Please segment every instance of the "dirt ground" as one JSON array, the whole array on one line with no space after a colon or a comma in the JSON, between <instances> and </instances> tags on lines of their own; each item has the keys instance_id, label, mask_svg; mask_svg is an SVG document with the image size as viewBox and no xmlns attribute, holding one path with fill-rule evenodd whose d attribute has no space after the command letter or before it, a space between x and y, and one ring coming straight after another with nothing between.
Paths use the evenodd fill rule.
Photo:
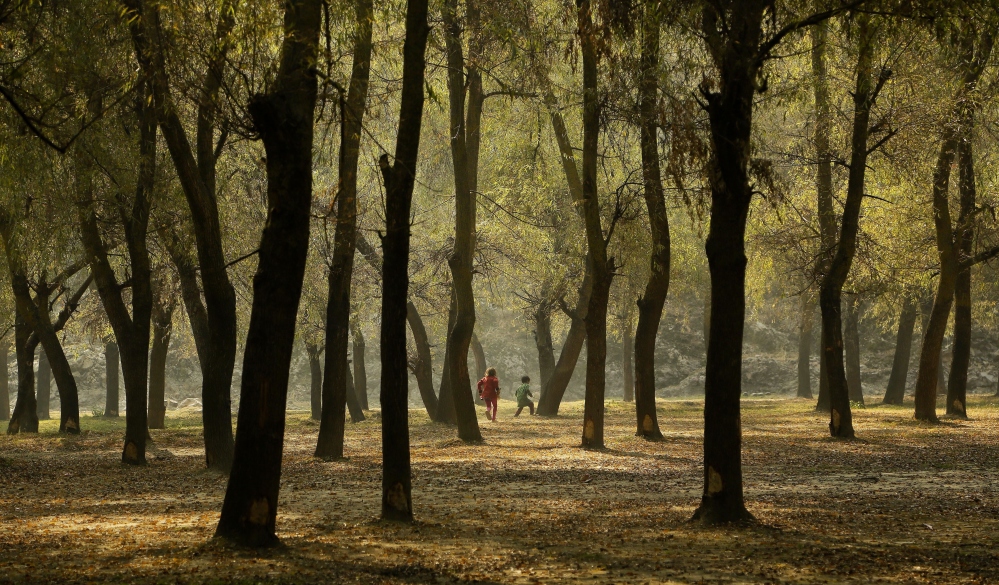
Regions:
<instances>
[{"instance_id":1,"label":"dirt ground","mask_svg":"<svg viewBox=\"0 0 999 585\"><path fill-rule=\"evenodd\" d=\"M289 414L278 525L282 547L259 552L229 548L211 540L225 488L225 477L203 470L199 415L172 416L166 430L154 431L150 464L140 469L118 463L124 423L85 417L81 437L58 436L54 420L44 423L41 435L0 436L0 582L288 583L999 583L999 398L975 398L969 406L972 420L929 425L913 422L911 407L871 407L855 412L859 440L837 441L825 437L828 420L814 412L811 401L745 399L743 419L746 501L759 526L707 529L688 523L701 493L701 401L661 401L660 418L667 441L653 444L634 437L631 405L611 401L607 409L607 450L596 452L579 449L582 404L566 404L559 418L513 417L513 403L503 402L498 422L486 422L480 408L485 446L463 446L452 428L431 424L419 410L411 414L415 525L405 526L380 522L379 424L376 417L347 428L348 461L322 462L311 457L318 426L303 413Z\"/></svg>"}]
</instances>

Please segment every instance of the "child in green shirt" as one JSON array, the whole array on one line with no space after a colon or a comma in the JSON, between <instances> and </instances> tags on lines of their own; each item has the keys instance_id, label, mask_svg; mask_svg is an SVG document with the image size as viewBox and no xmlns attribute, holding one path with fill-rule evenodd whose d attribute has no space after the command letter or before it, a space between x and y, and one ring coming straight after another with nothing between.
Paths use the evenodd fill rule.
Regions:
<instances>
[{"instance_id":1,"label":"child in green shirt","mask_svg":"<svg viewBox=\"0 0 999 585\"><path fill-rule=\"evenodd\" d=\"M530 389L530 378L526 375L522 377L522 385L518 387L515 393L516 395L518 408L514 416L519 416L524 407L528 407L531 415L534 415L534 402L530 399L533 395Z\"/></svg>"}]
</instances>

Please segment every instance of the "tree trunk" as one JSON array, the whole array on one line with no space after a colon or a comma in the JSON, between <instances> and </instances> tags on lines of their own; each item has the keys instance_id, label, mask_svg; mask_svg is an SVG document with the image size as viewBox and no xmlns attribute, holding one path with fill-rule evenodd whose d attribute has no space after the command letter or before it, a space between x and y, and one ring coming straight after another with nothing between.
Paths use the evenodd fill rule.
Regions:
<instances>
[{"instance_id":1,"label":"tree trunk","mask_svg":"<svg viewBox=\"0 0 999 585\"><path fill-rule=\"evenodd\" d=\"M817 278L820 282L829 271L829 266L837 244L836 228L837 224L832 195L832 157L829 145L832 121L826 61L826 51L828 39L828 24L824 21L811 27L811 63L814 82L815 122L813 137L816 153L816 196L821 245L822 249L816 265ZM819 393L816 408L818 412L831 412L828 377L828 367L824 348L825 330L825 320L820 317L820 352Z\"/></svg>"},{"instance_id":2,"label":"tree trunk","mask_svg":"<svg viewBox=\"0 0 999 585\"><path fill-rule=\"evenodd\" d=\"M309 229L312 194L312 165L314 118L317 90L316 61L318 54L322 7L321 0L290 0L285 3L284 36L277 75L267 93L252 96L247 110L263 143L266 155L268 217L259 248L259 262L253 283L253 301L247 334L232 468L215 536L254 547L277 543L275 528L280 480L288 380L309 241Z\"/></svg>"},{"instance_id":3,"label":"tree trunk","mask_svg":"<svg viewBox=\"0 0 999 585\"><path fill-rule=\"evenodd\" d=\"M414 304L409 300L406 305L407 311L406 318L413 336L417 354L413 368L422 400L431 419L437 421L439 406L438 398L434 389L432 375L432 355L428 336L421 317Z\"/></svg>"},{"instance_id":4,"label":"tree trunk","mask_svg":"<svg viewBox=\"0 0 999 585\"><path fill-rule=\"evenodd\" d=\"M540 373L541 377L539 386L544 389L549 383L556 367L551 330L551 306L541 303L534 312L534 322L535 328L533 333L538 353ZM486 370L482 369L483 375Z\"/></svg>"},{"instance_id":5,"label":"tree trunk","mask_svg":"<svg viewBox=\"0 0 999 585\"><path fill-rule=\"evenodd\" d=\"M656 2L645 7L642 31L641 76L639 84L641 120L641 150L645 200L649 216L651 235L650 271L644 294L637 302L638 320L634 341L635 377L634 390L636 405L637 435L657 441L663 437L659 428L655 402L655 347L662 315L670 283L671 251L670 231L661 176L658 146L658 91L660 28L660 17ZM626 401L631 392L630 388L626 393Z\"/></svg>"},{"instance_id":6,"label":"tree trunk","mask_svg":"<svg viewBox=\"0 0 999 585\"><path fill-rule=\"evenodd\" d=\"M9 353L9 343L5 340L0 340L0 421L8 421L11 417L9 387L9 369L8 365Z\"/></svg>"},{"instance_id":7,"label":"tree trunk","mask_svg":"<svg viewBox=\"0 0 999 585\"><path fill-rule=\"evenodd\" d=\"M917 318L917 306L910 298L905 299L899 319L899 323L896 341L896 345L891 372L883 403L887 404L902 405L904 401L905 390L911 351L914 325Z\"/></svg>"},{"instance_id":8,"label":"tree trunk","mask_svg":"<svg viewBox=\"0 0 999 585\"><path fill-rule=\"evenodd\" d=\"M869 147L870 113L880 88L886 80L886 70L883 70L876 87L873 78L873 57L875 46L875 31L866 15L860 14L856 17L858 53L856 71L856 88L853 94L854 111L848 184L839 238L821 285L820 296L823 324L823 351L825 355L830 405L830 432L833 437L852 438L854 434L846 369L844 362L844 343L842 317L842 289L848 277L856 251L860 213L863 203Z\"/></svg>"},{"instance_id":9,"label":"tree trunk","mask_svg":"<svg viewBox=\"0 0 999 585\"><path fill-rule=\"evenodd\" d=\"M814 295L809 292L804 292L801 297L801 316L799 324L798 356L797 365L798 380L797 389L797 398L813 399L811 388L810 367L811 346L815 308L816 304Z\"/></svg>"},{"instance_id":10,"label":"tree trunk","mask_svg":"<svg viewBox=\"0 0 999 585\"><path fill-rule=\"evenodd\" d=\"M7 434L15 434L22 432L38 433L39 424L37 414L35 394L34 365L34 355L37 344L37 336L32 336L30 328L25 321L20 311L15 309L15 339L14 344L18 378L18 385L16 401L8 426Z\"/></svg>"},{"instance_id":11,"label":"tree trunk","mask_svg":"<svg viewBox=\"0 0 999 585\"><path fill-rule=\"evenodd\" d=\"M474 331L470 341L471 342L470 346L475 362L475 377L482 375L484 375L485 370L488 366L486 360L483 347Z\"/></svg>"},{"instance_id":12,"label":"tree trunk","mask_svg":"<svg viewBox=\"0 0 999 585\"><path fill-rule=\"evenodd\" d=\"M215 116L220 88L236 11L231 2L227 0L219 7L215 33L198 98L196 140L193 148L180 117L180 109L174 105L167 67L167 36L162 29L159 4L147 0L122 0L128 11L124 16L129 25L137 60L151 87L153 109L176 170L178 181L186 197L193 224L204 302L198 296L199 314L191 317L192 322L204 315L206 338L199 356L203 379L202 393L204 434L207 468L228 472L233 460L231 396L232 376L237 346L236 296L228 276L223 244L216 189L217 146L215 140ZM139 378L137 372L125 377Z\"/></svg>"},{"instance_id":13,"label":"tree trunk","mask_svg":"<svg viewBox=\"0 0 999 585\"><path fill-rule=\"evenodd\" d=\"M39 420L50 420L51 373L51 370L47 356L42 348L38 353L38 365L36 391L36 409Z\"/></svg>"},{"instance_id":14,"label":"tree trunk","mask_svg":"<svg viewBox=\"0 0 999 585\"><path fill-rule=\"evenodd\" d=\"M353 376L355 384L355 391L361 409L370 411L367 393L367 382L365 358L365 341L360 327L355 323L352 324L353 346Z\"/></svg>"},{"instance_id":15,"label":"tree trunk","mask_svg":"<svg viewBox=\"0 0 999 585\"><path fill-rule=\"evenodd\" d=\"M322 364L320 359L322 348L311 343L306 342L306 348L310 369L310 396L311 418L318 421L322 419L322 397L323 377Z\"/></svg>"},{"instance_id":16,"label":"tree trunk","mask_svg":"<svg viewBox=\"0 0 999 585\"><path fill-rule=\"evenodd\" d=\"M326 336L325 375L323 379L323 417L320 427L315 456L326 459L339 459L343 458L344 420L346 404L350 399L355 404L351 410L352 420L364 419L353 395L349 399L346 386L348 370L348 339L350 316L350 298L357 225L357 174L360 140L363 130L363 119L366 103L372 45L371 41L373 13L372 0L356 0L352 75L346 98L341 94L341 135L339 171L339 187L336 197L337 214L333 255L328 278L328 299L326 315Z\"/></svg>"},{"instance_id":17,"label":"tree trunk","mask_svg":"<svg viewBox=\"0 0 999 585\"><path fill-rule=\"evenodd\" d=\"M954 333L951 367L947 388L946 413L950 416L967 419L967 382L970 359L972 325L971 268L967 267L959 271L955 284ZM958 144L957 151L959 174L960 208L958 220L958 228L955 235L955 248L960 261L965 261L971 257L973 252L974 234L973 217L976 211L976 184L972 149L973 131L973 117L968 115L964 129L965 134Z\"/></svg>"},{"instance_id":18,"label":"tree trunk","mask_svg":"<svg viewBox=\"0 0 999 585\"><path fill-rule=\"evenodd\" d=\"M156 314L153 319L152 344L149 361L149 391L148 424L150 429L165 429L165 415L166 411L165 394L165 385L166 363L172 331L172 318L174 305L170 303L168 312L164 314Z\"/></svg>"},{"instance_id":19,"label":"tree trunk","mask_svg":"<svg viewBox=\"0 0 999 585\"><path fill-rule=\"evenodd\" d=\"M383 475L382 482L382 520L412 521L411 475L408 418L405 328L407 312L411 204L417 164L424 99L425 50L429 28L427 18L427 0L407 0L406 33L403 51L403 77L394 167L390 168L387 155L382 155L380 161L386 185L385 205L386 231L383 240L384 257L381 326L381 350L382 370L381 383Z\"/></svg>"},{"instance_id":20,"label":"tree trunk","mask_svg":"<svg viewBox=\"0 0 999 585\"><path fill-rule=\"evenodd\" d=\"M622 391L622 399L626 402L632 402L634 399L634 373L632 360L634 349L634 343L630 323L625 321L622 333L622 380L623 384Z\"/></svg>"},{"instance_id":21,"label":"tree trunk","mask_svg":"<svg viewBox=\"0 0 999 585\"><path fill-rule=\"evenodd\" d=\"M120 354L118 346L114 341L105 342L106 390L106 399L104 413L104 418L117 418L119 415L119 391L120 387L119 380L119 376Z\"/></svg>"},{"instance_id":22,"label":"tree trunk","mask_svg":"<svg viewBox=\"0 0 999 585\"><path fill-rule=\"evenodd\" d=\"M469 170L472 163L467 148L465 105L466 86L464 76L465 61L462 48L461 27L457 13L457 0L445 0L444 23L448 71L450 127L450 142L455 190L455 240L453 250L448 262L452 275L455 314L453 326L449 328L446 344L446 367L448 372L450 393L460 438L466 442L481 442L482 438L475 410L467 364L469 348L476 318L472 281L473 275L475 194L470 184ZM473 27L476 20L474 2L468 0L466 24ZM441 392L441 403L446 400Z\"/></svg>"},{"instance_id":23,"label":"tree trunk","mask_svg":"<svg viewBox=\"0 0 999 585\"><path fill-rule=\"evenodd\" d=\"M860 302L857 295L850 295L847 305L847 313L844 325L844 344L845 362L847 377L848 392L850 401L864 405L860 360L860 338L858 328L859 324Z\"/></svg>"}]
</instances>

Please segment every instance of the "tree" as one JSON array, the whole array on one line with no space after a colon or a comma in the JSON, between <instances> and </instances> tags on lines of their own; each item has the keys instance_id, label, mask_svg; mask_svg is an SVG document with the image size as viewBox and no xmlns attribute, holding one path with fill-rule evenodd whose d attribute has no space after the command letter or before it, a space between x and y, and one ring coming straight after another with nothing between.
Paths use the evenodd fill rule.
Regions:
<instances>
[{"instance_id":1,"label":"tree","mask_svg":"<svg viewBox=\"0 0 999 585\"><path fill-rule=\"evenodd\" d=\"M245 352L233 463L215 536L251 546L266 546L276 543L275 529L282 456L288 379L309 239L309 220L312 198L312 153L317 84L317 64L322 2L318 0L291 0L285 4L284 35L277 74L267 93L252 96L248 109L266 152L268 219L259 248L259 262L254 279L253 302Z\"/></svg>"},{"instance_id":2,"label":"tree","mask_svg":"<svg viewBox=\"0 0 999 585\"><path fill-rule=\"evenodd\" d=\"M917 318L917 306L910 297L905 298L899 318L895 350L892 367L886 391L882 403L887 404L901 405L904 400L906 381L910 357L914 325Z\"/></svg>"}]
</instances>

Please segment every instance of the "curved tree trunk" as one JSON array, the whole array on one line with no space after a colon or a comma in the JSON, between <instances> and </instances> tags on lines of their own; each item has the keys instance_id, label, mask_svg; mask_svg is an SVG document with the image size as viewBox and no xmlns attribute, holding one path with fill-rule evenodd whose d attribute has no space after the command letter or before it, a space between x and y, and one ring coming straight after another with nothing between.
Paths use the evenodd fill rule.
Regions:
<instances>
[{"instance_id":1,"label":"curved tree trunk","mask_svg":"<svg viewBox=\"0 0 999 585\"><path fill-rule=\"evenodd\" d=\"M47 356L43 348L38 352L36 384L36 410L39 420L50 420L51 375L51 370Z\"/></svg>"},{"instance_id":2,"label":"curved tree trunk","mask_svg":"<svg viewBox=\"0 0 999 585\"><path fill-rule=\"evenodd\" d=\"M417 353L415 362L412 367L423 402L430 418L439 422L437 418L439 406L439 401L433 386L432 371L432 355L428 336L422 319L413 303L409 300L406 306L407 311L406 318L413 336Z\"/></svg>"},{"instance_id":3,"label":"curved tree trunk","mask_svg":"<svg viewBox=\"0 0 999 585\"><path fill-rule=\"evenodd\" d=\"M857 295L850 295L847 305L847 313L844 325L844 349L849 399L854 403L864 404L860 359L860 338L858 328L859 324L860 302Z\"/></svg>"},{"instance_id":4,"label":"curved tree trunk","mask_svg":"<svg viewBox=\"0 0 999 585\"><path fill-rule=\"evenodd\" d=\"M904 401L905 390L911 353L914 326L918 315L917 306L911 299L906 298L900 315L892 368L887 388L883 400L884 404L902 405Z\"/></svg>"},{"instance_id":5,"label":"curved tree trunk","mask_svg":"<svg viewBox=\"0 0 999 585\"><path fill-rule=\"evenodd\" d=\"M23 318L19 310L15 310L15 338L14 342L18 379L17 397L7 430L7 434L16 434L20 432L26 432L37 433L39 425L36 408L34 370L34 355L37 344L37 337L31 335L31 330Z\"/></svg>"},{"instance_id":6,"label":"curved tree trunk","mask_svg":"<svg viewBox=\"0 0 999 585\"><path fill-rule=\"evenodd\" d=\"M259 248L259 262L253 282L253 299L247 334L232 468L215 536L249 546L267 546L277 542L275 528L280 481L288 383L300 299L308 250L313 183L313 146L315 110L318 87L315 64L318 56L322 8L321 0L287 0L284 12L284 34L277 73L267 93L252 96L247 109L265 148L266 160L268 217Z\"/></svg>"},{"instance_id":7,"label":"curved tree trunk","mask_svg":"<svg viewBox=\"0 0 999 585\"><path fill-rule=\"evenodd\" d=\"M372 45L371 40L373 16L373 0L357 0L355 4L355 23L352 74L346 98L341 95L341 135L339 173L339 188L336 198L337 216L332 263L329 270L326 321L325 375L323 379L323 414L315 455L321 458L338 459L343 457L344 425L344 413L347 402L351 402L351 417L355 422L364 418L354 396L346 388L349 364L347 359L350 316L350 298L357 227L357 175L360 141L363 131L363 118L366 105Z\"/></svg>"},{"instance_id":8,"label":"curved tree trunk","mask_svg":"<svg viewBox=\"0 0 999 585\"><path fill-rule=\"evenodd\" d=\"M361 410L370 410L367 393L367 381L365 357L365 353L366 349L363 334L359 326L355 323L352 324L353 347L352 355L353 357L353 375L355 386L355 391Z\"/></svg>"},{"instance_id":9,"label":"curved tree trunk","mask_svg":"<svg viewBox=\"0 0 999 585\"><path fill-rule=\"evenodd\" d=\"M804 292L801 298L801 315L799 325L798 356L797 363L797 398L813 399L811 388L810 367L811 346L815 308L815 296L809 292Z\"/></svg>"},{"instance_id":10,"label":"curved tree trunk","mask_svg":"<svg viewBox=\"0 0 999 585\"><path fill-rule=\"evenodd\" d=\"M106 396L104 415L105 418L117 418L119 415L119 391L120 387L119 378L120 352L117 344L112 341L105 342Z\"/></svg>"}]
</instances>

